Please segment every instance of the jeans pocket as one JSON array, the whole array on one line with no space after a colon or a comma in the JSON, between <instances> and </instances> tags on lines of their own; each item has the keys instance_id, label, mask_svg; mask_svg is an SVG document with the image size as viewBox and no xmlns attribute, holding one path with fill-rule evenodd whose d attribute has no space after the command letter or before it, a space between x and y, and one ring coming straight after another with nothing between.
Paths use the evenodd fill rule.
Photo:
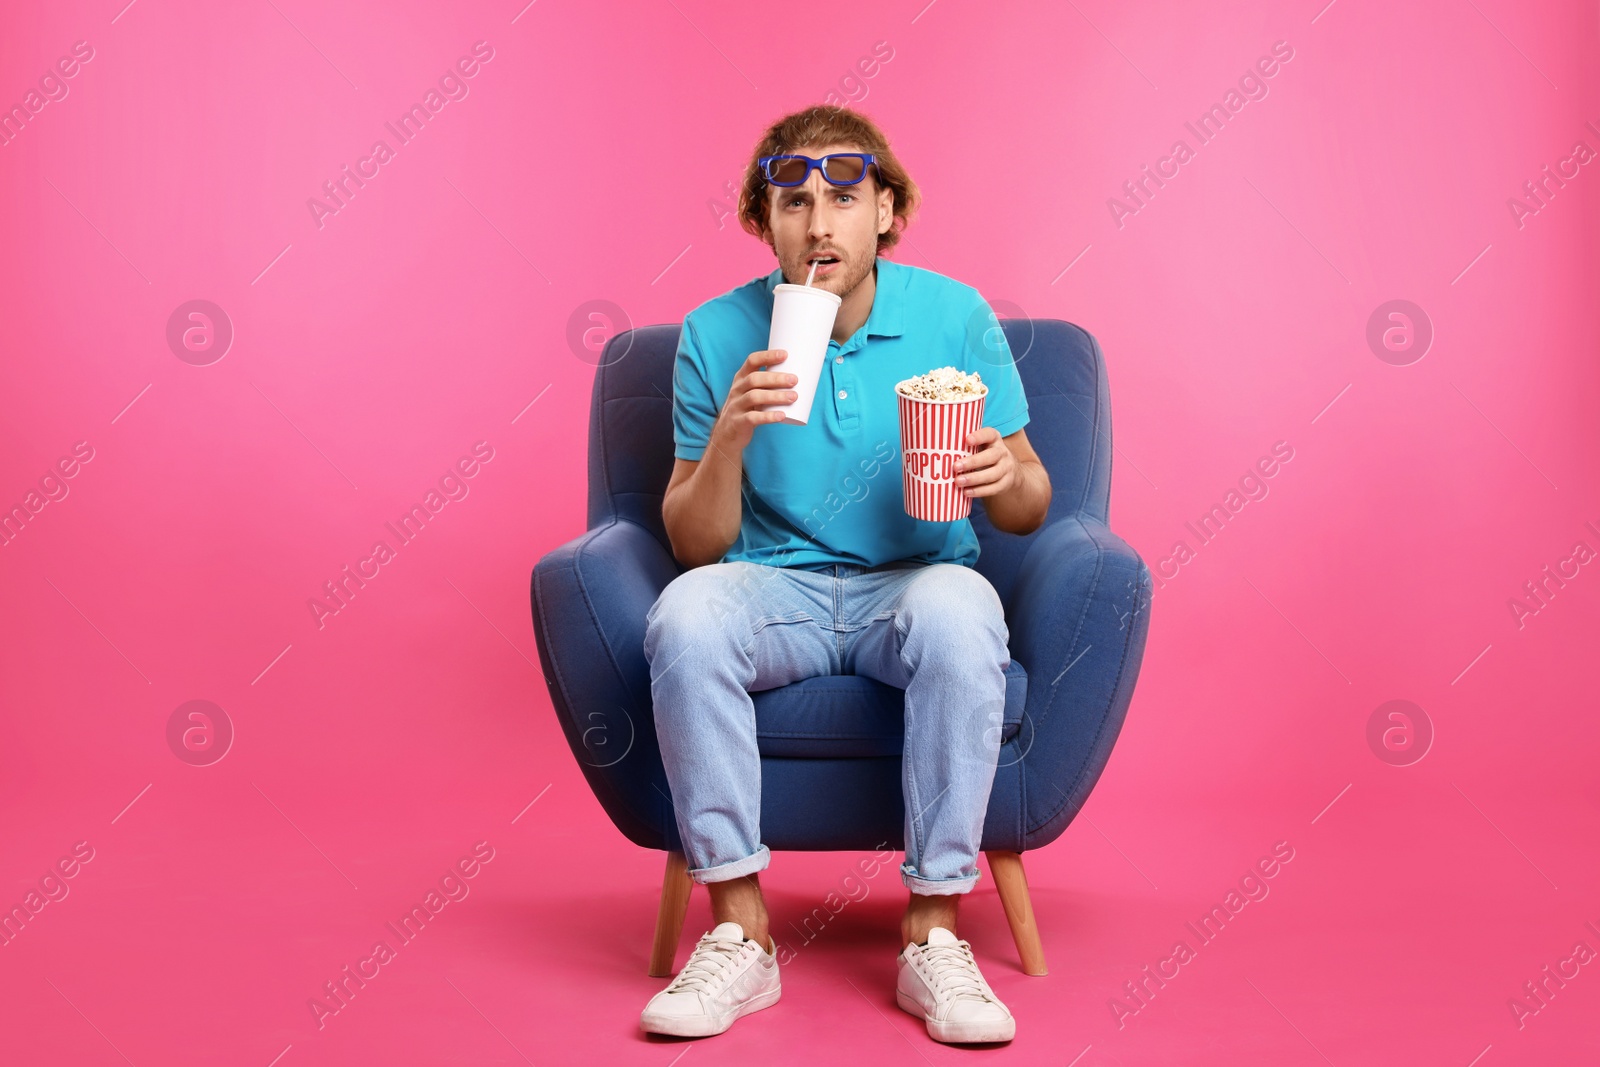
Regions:
<instances>
[{"instance_id":1,"label":"jeans pocket","mask_svg":"<svg viewBox=\"0 0 1600 1067\"><path fill-rule=\"evenodd\" d=\"M801 609L783 613L771 614L764 616L756 622L752 629L751 636L744 649L746 656L753 654L755 643L762 631L770 625L811 622L815 621L809 611Z\"/></svg>"}]
</instances>

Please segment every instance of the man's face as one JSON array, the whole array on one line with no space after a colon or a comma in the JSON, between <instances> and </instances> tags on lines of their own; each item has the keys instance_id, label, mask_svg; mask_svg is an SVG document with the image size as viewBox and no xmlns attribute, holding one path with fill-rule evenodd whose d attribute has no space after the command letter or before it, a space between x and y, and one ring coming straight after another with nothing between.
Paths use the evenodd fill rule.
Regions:
<instances>
[{"instance_id":1,"label":"man's face","mask_svg":"<svg viewBox=\"0 0 1600 1067\"><path fill-rule=\"evenodd\" d=\"M837 264L819 264L812 284L844 297L872 272L876 260L878 235L888 231L893 219L893 192L878 186L875 167L869 166L865 178L851 186L835 186L825 180L819 169L813 169L803 185L791 187L767 186L767 232L764 236L773 246L786 282L805 284L812 259L823 253L838 259ZM796 148L790 153L818 158L831 153L861 151L850 144Z\"/></svg>"}]
</instances>

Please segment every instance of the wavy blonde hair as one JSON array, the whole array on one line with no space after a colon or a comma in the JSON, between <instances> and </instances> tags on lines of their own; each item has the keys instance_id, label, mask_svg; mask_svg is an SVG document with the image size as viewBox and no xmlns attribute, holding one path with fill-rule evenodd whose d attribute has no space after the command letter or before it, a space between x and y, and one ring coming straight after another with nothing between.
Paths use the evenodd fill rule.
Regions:
<instances>
[{"instance_id":1,"label":"wavy blonde hair","mask_svg":"<svg viewBox=\"0 0 1600 1067\"><path fill-rule=\"evenodd\" d=\"M757 161L763 156L795 153L804 148L841 144L875 155L876 189L889 188L893 194L893 219L887 232L878 235L877 254L885 255L899 242L901 234L911 222L921 198L917 187L890 147L887 137L873 121L861 113L842 106L816 105L783 117L768 128L756 146L747 165L739 195L738 216L742 229L760 238L766 226L769 204L767 191L772 188L763 176Z\"/></svg>"}]
</instances>

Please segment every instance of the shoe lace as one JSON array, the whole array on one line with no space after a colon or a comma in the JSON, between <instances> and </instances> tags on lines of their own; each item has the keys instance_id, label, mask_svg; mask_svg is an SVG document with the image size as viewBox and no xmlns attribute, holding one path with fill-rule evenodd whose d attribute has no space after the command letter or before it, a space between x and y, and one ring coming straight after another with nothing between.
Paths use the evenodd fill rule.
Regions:
<instances>
[{"instance_id":1,"label":"shoe lace","mask_svg":"<svg viewBox=\"0 0 1600 1067\"><path fill-rule=\"evenodd\" d=\"M709 990L726 971L729 964L737 958L743 948L744 942L736 939L716 938L709 934L703 935L685 966L669 985L667 992L677 993Z\"/></svg>"},{"instance_id":2,"label":"shoe lace","mask_svg":"<svg viewBox=\"0 0 1600 1067\"><path fill-rule=\"evenodd\" d=\"M953 999L993 1000L982 979L968 942L964 940L951 944L922 947L922 957L938 988L940 995Z\"/></svg>"}]
</instances>

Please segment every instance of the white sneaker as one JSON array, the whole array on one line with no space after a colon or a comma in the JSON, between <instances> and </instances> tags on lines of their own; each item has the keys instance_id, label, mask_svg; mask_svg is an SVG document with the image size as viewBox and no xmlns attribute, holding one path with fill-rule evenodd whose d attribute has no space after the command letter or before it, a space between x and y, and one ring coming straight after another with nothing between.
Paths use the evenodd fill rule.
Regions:
<instances>
[{"instance_id":1,"label":"white sneaker","mask_svg":"<svg viewBox=\"0 0 1600 1067\"><path fill-rule=\"evenodd\" d=\"M755 940L746 938L740 923L722 922L702 936L686 964L668 986L651 998L641 1015L641 1028L647 1032L689 1037L708 1036L725 1032L737 1018L777 1003L781 993L775 942L770 937L771 951L763 949Z\"/></svg>"},{"instance_id":2,"label":"white sneaker","mask_svg":"<svg viewBox=\"0 0 1600 1067\"><path fill-rule=\"evenodd\" d=\"M958 940L950 930L934 926L924 947L910 942L898 957L897 1002L902 1009L924 1020L930 1037L945 1043L1008 1041L1015 1036L1015 1021L1008 1008L995 995L978 968L967 940Z\"/></svg>"}]
</instances>

